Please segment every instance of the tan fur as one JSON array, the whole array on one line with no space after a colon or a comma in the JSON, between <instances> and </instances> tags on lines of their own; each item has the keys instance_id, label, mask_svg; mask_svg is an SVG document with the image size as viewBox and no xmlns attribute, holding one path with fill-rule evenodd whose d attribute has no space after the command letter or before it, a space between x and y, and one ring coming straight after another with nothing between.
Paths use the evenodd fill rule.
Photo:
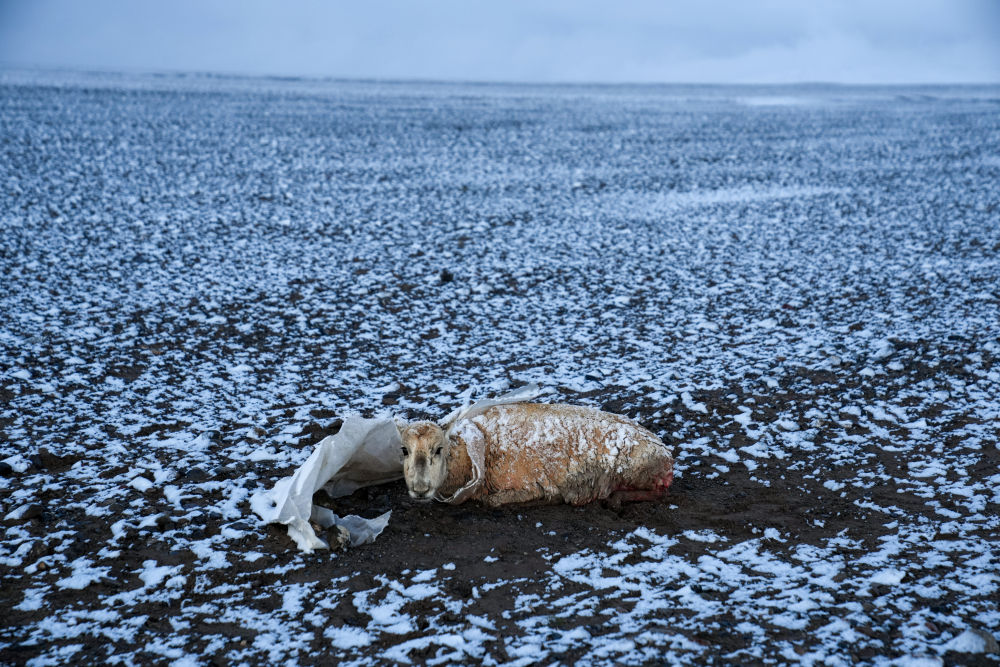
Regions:
<instances>
[{"instance_id":1,"label":"tan fur","mask_svg":"<svg viewBox=\"0 0 1000 667\"><path fill-rule=\"evenodd\" d=\"M452 498L451 502L461 502L470 498L492 506L532 501L580 504L616 495L625 500L651 498L663 492L672 480L672 458L666 446L652 433L625 417L579 406L519 403L492 407L481 414L456 426L447 442L443 428L429 422L417 422L402 431L404 448L409 452L404 458L404 475L412 497L424 499L435 495L440 499L448 499L473 478L473 465L469 455L470 447L483 454L483 479L460 498ZM432 456L439 447L446 459L442 462ZM420 459L430 460L432 465L420 466Z\"/></svg>"},{"instance_id":2,"label":"tan fur","mask_svg":"<svg viewBox=\"0 0 1000 667\"><path fill-rule=\"evenodd\" d=\"M446 450L450 447L444 441L442 429L432 422L417 422L407 426L400 431L403 455L403 470L410 496L419 500L431 500L435 495L442 482L447 476L447 468L448 458Z\"/></svg>"}]
</instances>

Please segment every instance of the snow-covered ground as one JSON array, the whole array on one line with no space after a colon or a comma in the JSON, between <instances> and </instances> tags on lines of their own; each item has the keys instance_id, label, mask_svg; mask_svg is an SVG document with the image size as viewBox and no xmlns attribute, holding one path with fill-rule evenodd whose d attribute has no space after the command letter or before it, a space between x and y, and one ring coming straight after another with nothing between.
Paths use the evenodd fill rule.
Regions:
<instances>
[{"instance_id":1,"label":"snow-covered ground","mask_svg":"<svg viewBox=\"0 0 1000 667\"><path fill-rule=\"evenodd\" d=\"M0 663L406 663L444 664L615 663L991 664L1000 659L1000 147L1000 87L541 87L96 75L0 71L0 596L7 611L0 633ZM410 505L399 483L327 505L395 515L378 543L340 554L298 555L282 530L259 525L246 499L293 469L344 414L393 412L411 418L440 418L471 392L479 397L532 380L552 388L549 399L595 405L635 417L675 447L678 475L667 501L615 507L483 508Z\"/></svg>"}]
</instances>

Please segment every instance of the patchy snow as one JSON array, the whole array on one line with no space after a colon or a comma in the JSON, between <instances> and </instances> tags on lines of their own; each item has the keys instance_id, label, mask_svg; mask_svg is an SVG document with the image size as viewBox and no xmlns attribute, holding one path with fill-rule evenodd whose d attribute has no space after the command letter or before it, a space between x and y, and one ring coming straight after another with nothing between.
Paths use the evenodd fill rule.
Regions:
<instances>
[{"instance_id":1,"label":"patchy snow","mask_svg":"<svg viewBox=\"0 0 1000 667\"><path fill-rule=\"evenodd\" d=\"M309 663L670 663L941 664L957 653L986 652L1000 631L1000 545L1000 368L1000 228L996 223L1000 121L997 88L552 87L324 82L185 76L152 77L1 71L0 179L5 205L0 211L0 482L2 582L11 607L0 648L24 662ZM676 448L676 480L668 501L615 510L599 507L496 511L439 507L405 510L448 527L443 536L401 519L374 545L343 554L302 555L249 514L248 497L293 470L348 413L436 419L465 399L533 381L554 388L549 400L603 406L634 417ZM362 503L387 505L401 493L376 489Z\"/></svg>"},{"instance_id":2,"label":"patchy snow","mask_svg":"<svg viewBox=\"0 0 1000 667\"><path fill-rule=\"evenodd\" d=\"M137 476L128 483L134 488L141 493L144 493L154 486L153 482L145 477Z\"/></svg>"},{"instance_id":3,"label":"patchy snow","mask_svg":"<svg viewBox=\"0 0 1000 667\"><path fill-rule=\"evenodd\" d=\"M144 569L139 572L139 577L147 587L156 587L176 573L182 570L182 566L158 566L154 560L148 560L143 563ZM182 582L176 579L170 579L176 585Z\"/></svg>"},{"instance_id":4,"label":"patchy snow","mask_svg":"<svg viewBox=\"0 0 1000 667\"><path fill-rule=\"evenodd\" d=\"M96 582L106 578L111 568L109 567L94 566L91 560L85 557L79 557L67 565L72 569L69 575L60 579L55 582L55 587L80 590Z\"/></svg>"},{"instance_id":5,"label":"patchy snow","mask_svg":"<svg viewBox=\"0 0 1000 667\"><path fill-rule=\"evenodd\" d=\"M943 652L948 651L953 651L963 653L987 653L1000 654L996 645L997 643L995 637L990 643L991 635L982 631L977 631L966 629L942 645L939 649Z\"/></svg>"},{"instance_id":6,"label":"patchy snow","mask_svg":"<svg viewBox=\"0 0 1000 667\"><path fill-rule=\"evenodd\" d=\"M324 637L329 640L332 646L341 649L350 649L367 646L373 642L372 636L364 630L348 626L344 628L332 626L324 629L323 632Z\"/></svg>"}]
</instances>

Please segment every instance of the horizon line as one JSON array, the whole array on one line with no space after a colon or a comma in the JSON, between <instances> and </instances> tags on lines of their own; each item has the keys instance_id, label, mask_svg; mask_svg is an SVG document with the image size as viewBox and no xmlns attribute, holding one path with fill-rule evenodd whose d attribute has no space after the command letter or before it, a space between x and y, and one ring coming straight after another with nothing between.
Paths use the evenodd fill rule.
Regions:
<instances>
[{"instance_id":1,"label":"horizon line","mask_svg":"<svg viewBox=\"0 0 1000 667\"><path fill-rule=\"evenodd\" d=\"M393 77L274 73L170 69L155 70L145 69L115 69L96 67L81 67L61 65L34 65L0 61L0 71L13 71L49 73L66 73L86 75L104 75L166 77L195 77L237 79L256 79L276 81L303 81L308 82L402 84L528 86L551 87L584 86L613 87L642 86L773 86L796 87L939 87L950 86L969 87L1000 86L1000 79L992 81L928 81L912 82L898 81L864 82L808 80L778 82L774 81L609 81L579 81L575 80L539 81L503 79L456 79L425 77Z\"/></svg>"}]
</instances>

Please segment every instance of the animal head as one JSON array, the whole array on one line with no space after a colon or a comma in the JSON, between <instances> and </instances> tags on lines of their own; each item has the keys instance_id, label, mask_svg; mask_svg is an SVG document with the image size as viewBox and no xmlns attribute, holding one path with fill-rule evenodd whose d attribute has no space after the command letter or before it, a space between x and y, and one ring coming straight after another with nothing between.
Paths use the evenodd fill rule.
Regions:
<instances>
[{"instance_id":1,"label":"animal head","mask_svg":"<svg viewBox=\"0 0 1000 667\"><path fill-rule=\"evenodd\" d=\"M450 438L445 430L433 422L415 422L400 430L402 444L403 470L410 497L422 501L432 500L446 480L448 474L447 463L450 446Z\"/></svg>"}]
</instances>

